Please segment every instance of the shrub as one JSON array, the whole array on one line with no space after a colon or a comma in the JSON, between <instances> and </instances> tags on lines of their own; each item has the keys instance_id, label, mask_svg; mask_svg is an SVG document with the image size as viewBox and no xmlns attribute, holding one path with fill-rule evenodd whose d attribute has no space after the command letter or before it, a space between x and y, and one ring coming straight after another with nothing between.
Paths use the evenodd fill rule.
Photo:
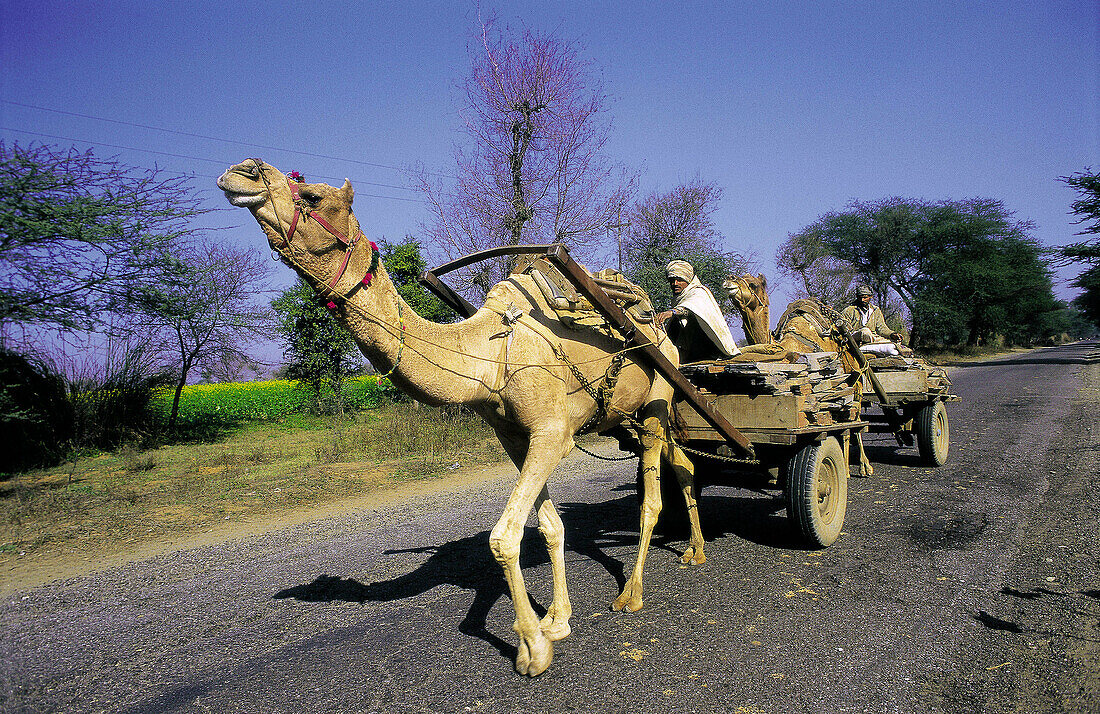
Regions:
<instances>
[{"instance_id":1,"label":"shrub","mask_svg":"<svg viewBox=\"0 0 1100 714\"><path fill-rule=\"evenodd\" d=\"M0 443L5 445L4 465L0 470L18 471L37 466L45 466L57 464L66 454L74 435L74 411L67 397L65 379L45 361L0 348Z\"/></svg>"},{"instance_id":2,"label":"shrub","mask_svg":"<svg viewBox=\"0 0 1100 714\"><path fill-rule=\"evenodd\" d=\"M159 369L143 346L124 346L110 346L105 362L71 377L68 384L69 398L75 417L75 442L77 446L92 449L112 450L126 443L141 444L153 434L156 426L151 417L149 407L158 388L171 382L171 375Z\"/></svg>"}]
</instances>

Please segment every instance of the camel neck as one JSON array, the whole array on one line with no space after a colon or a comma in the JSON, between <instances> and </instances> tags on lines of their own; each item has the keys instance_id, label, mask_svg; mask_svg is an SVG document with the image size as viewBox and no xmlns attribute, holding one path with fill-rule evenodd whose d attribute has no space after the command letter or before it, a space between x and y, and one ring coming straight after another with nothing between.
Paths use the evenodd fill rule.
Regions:
<instances>
[{"instance_id":1,"label":"camel neck","mask_svg":"<svg viewBox=\"0 0 1100 714\"><path fill-rule=\"evenodd\" d=\"M388 374L392 382L415 399L431 404L468 403L486 394L495 386L497 365L493 358L499 350L485 310L460 323L440 324L431 322L418 315L400 296L381 264L371 284L355 290L339 309L340 315L369 361L380 374Z\"/></svg>"}]
</instances>

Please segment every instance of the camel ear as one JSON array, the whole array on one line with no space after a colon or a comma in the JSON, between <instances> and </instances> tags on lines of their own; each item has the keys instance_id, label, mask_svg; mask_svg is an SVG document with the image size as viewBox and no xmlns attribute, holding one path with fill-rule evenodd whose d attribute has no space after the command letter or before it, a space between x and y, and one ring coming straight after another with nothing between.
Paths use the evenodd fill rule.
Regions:
<instances>
[{"instance_id":1,"label":"camel ear","mask_svg":"<svg viewBox=\"0 0 1100 714\"><path fill-rule=\"evenodd\" d=\"M350 207L352 204L354 196L354 191L349 179L345 178L345 182L340 190L345 196L346 203Z\"/></svg>"},{"instance_id":2,"label":"camel ear","mask_svg":"<svg viewBox=\"0 0 1100 714\"><path fill-rule=\"evenodd\" d=\"M759 273L757 277L761 280L762 287L766 289L767 285L766 277L763 273Z\"/></svg>"}]
</instances>

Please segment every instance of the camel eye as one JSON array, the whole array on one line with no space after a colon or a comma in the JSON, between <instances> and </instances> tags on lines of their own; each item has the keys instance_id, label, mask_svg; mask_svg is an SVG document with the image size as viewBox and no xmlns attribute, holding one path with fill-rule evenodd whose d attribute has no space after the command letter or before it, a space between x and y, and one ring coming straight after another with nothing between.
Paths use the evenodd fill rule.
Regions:
<instances>
[{"instance_id":1,"label":"camel eye","mask_svg":"<svg viewBox=\"0 0 1100 714\"><path fill-rule=\"evenodd\" d=\"M307 191L302 191L300 195L301 195L302 199L308 203L315 206L320 203L323 197L319 194L313 192Z\"/></svg>"}]
</instances>

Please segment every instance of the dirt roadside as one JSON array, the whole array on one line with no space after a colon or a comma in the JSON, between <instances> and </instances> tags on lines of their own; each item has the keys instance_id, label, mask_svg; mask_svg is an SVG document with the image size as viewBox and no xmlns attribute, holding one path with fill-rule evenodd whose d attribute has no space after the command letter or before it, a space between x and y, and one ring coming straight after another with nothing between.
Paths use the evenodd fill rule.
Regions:
<instances>
[{"instance_id":1,"label":"dirt roadside","mask_svg":"<svg viewBox=\"0 0 1100 714\"><path fill-rule=\"evenodd\" d=\"M224 521L167 537L133 538L117 541L93 551L74 547L23 554L0 567L0 595L36 587L52 581L71 578L176 551L208 546L257 535L344 513L378 508L387 504L441 491L458 491L493 480L514 478L515 469L510 462L465 466L432 478L415 481L392 480L358 495L289 510L261 511L227 516ZM941 361L947 368L988 361L1019 352L1031 351L1020 349L956 361ZM613 441L588 436L583 442L587 448L618 454ZM568 458L577 458L579 454L575 450Z\"/></svg>"},{"instance_id":2,"label":"dirt roadside","mask_svg":"<svg viewBox=\"0 0 1100 714\"><path fill-rule=\"evenodd\" d=\"M57 580L72 578L177 551L208 546L254 536L332 516L362 510L379 508L391 503L412 499L431 493L462 490L494 480L514 479L516 471L511 463L466 466L440 476L423 480L395 482L359 495L287 511L250 514L227 518L224 522L198 530L182 533L174 537L119 541L95 552L85 552L71 548L66 551L28 554L9 563L0 574L0 596L13 592L32 588Z\"/></svg>"}]
</instances>

